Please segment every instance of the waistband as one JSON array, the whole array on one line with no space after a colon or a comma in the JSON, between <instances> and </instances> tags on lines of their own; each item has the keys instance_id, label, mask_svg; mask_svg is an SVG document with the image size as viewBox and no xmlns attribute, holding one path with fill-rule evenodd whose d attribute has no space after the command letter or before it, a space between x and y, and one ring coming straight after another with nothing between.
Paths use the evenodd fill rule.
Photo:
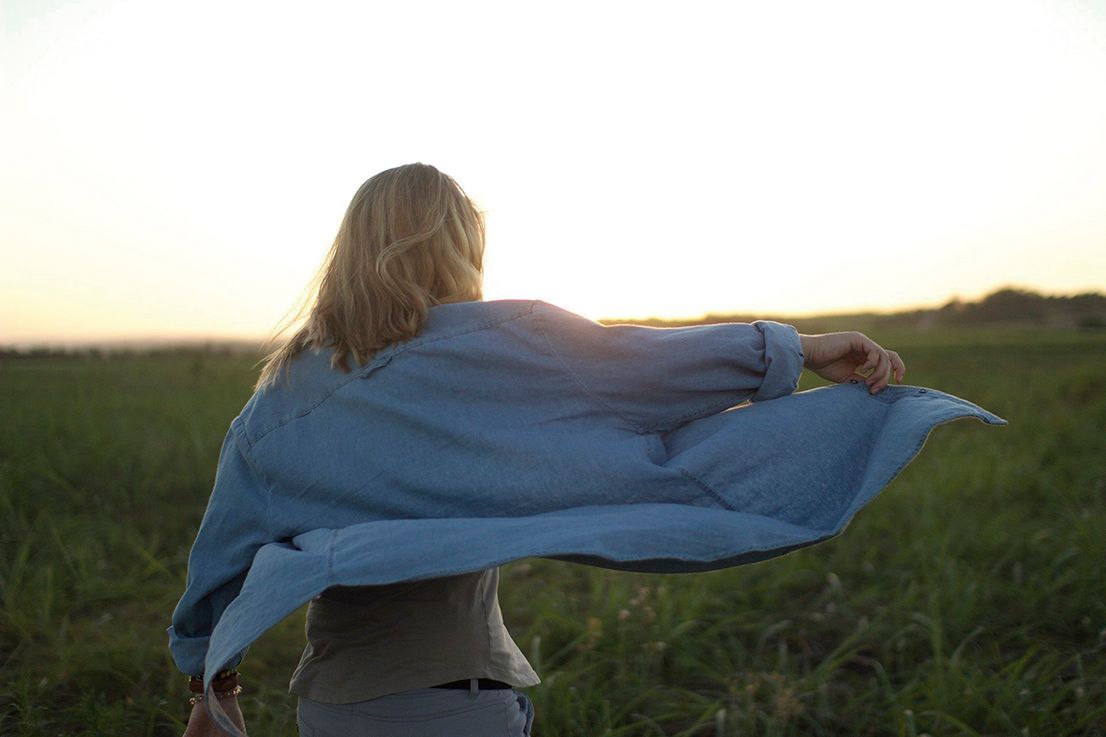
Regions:
<instances>
[{"instance_id":1,"label":"waistband","mask_svg":"<svg viewBox=\"0 0 1106 737\"><path fill-rule=\"evenodd\" d=\"M494 679L483 678L477 679L464 679L436 685L431 688L470 689L472 685L471 681L476 680L477 684L479 690L494 690L509 689L513 688L511 685Z\"/></svg>"}]
</instances>

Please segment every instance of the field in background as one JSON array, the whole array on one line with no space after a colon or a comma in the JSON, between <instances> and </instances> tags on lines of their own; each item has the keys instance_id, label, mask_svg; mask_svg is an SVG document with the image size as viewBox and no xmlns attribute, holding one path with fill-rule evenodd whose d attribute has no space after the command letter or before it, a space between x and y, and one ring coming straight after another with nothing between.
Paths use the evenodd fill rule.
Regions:
<instances>
[{"instance_id":1,"label":"field in background","mask_svg":"<svg viewBox=\"0 0 1106 737\"><path fill-rule=\"evenodd\" d=\"M997 430L966 420L936 429L920 457L835 540L775 560L707 574L660 576L622 573L530 558L504 567L500 594L507 625L545 682L529 691L537 710L535 733L543 737L623 735L1106 735L1106 337L1102 331L973 328L871 330L871 336L904 354L910 382L961 394L1011 421ZM0 735L180 735L188 711L186 683L169 658L164 630L183 587L187 552L203 512L224 431L251 391L254 357L178 351L147 356L0 358ZM243 664L247 726L253 735L295 735L294 702L285 689L303 645L303 609L255 642Z\"/></svg>"}]
</instances>

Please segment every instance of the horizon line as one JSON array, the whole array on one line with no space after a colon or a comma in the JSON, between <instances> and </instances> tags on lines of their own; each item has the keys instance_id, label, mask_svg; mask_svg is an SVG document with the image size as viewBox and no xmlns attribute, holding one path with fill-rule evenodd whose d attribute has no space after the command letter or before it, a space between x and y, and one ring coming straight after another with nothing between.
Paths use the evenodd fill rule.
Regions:
<instances>
[{"instance_id":1,"label":"horizon line","mask_svg":"<svg viewBox=\"0 0 1106 737\"><path fill-rule=\"evenodd\" d=\"M957 295L952 295L939 304L919 304L894 308L859 308L836 311L794 313L776 313L769 311L758 313L737 311L727 312L711 311L680 315L623 315L598 317L595 321L611 323L622 321L692 322L727 317L756 317L760 319L807 320L857 317L884 317L907 313L938 309L957 301L967 304L977 303L998 292L1016 291L1048 298L1069 298L1086 295L1106 296L1101 290L1095 289L1060 292L1044 292L1033 288L1014 285L1003 285L992 289L973 299L964 300ZM84 337L39 337L11 340L0 337L0 350L57 349L62 350L104 348L194 347L208 345L234 346L253 345L260 350L274 340L275 336L208 333L204 334L179 334Z\"/></svg>"}]
</instances>

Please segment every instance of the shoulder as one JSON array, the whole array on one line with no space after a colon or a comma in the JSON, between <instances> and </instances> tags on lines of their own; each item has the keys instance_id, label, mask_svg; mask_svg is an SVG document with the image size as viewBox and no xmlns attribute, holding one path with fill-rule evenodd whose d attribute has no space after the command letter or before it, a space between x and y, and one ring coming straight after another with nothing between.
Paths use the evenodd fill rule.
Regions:
<instances>
[{"instance_id":1,"label":"shoulder","mask_svg":"<svg viewBox=\"0 0 1106 737\"><path fill-rule=\"evenodd\" d=\"M287 378L254 393L240 413L237 423L250 445L271 431L311 412L349 384L365 377L393 360L432 349L444 341L465 336L478 337L478 333L509 324L520 324L533 314L537 300L510 299L506 300L475 301L441 304L431 308L422 330L413 339L387 346L376 353L366 364L351 366L348 373L331 366L332 351L328 349L306 349L295 356L289 364Z\"/></svg>"},{"instance_id":2,"label":"shoulder","mask_svg":"<svg viewBox=\"0 0 1106 737\"><path fill-rule=\"evenodd\" d=\"M307 414L345 385L359 377L359 366L348 372L332 367L331 360L334 352L329 349L309 349L302 351L293 357L288 366L286 376L281 376L275 383L255 391L249 398L235 421L247 444L251 446L274 429L297 417Z\"/></svg>"},{"instance_id":3,"label":"shoulder","mask_svg":"<svg viewBox=\"0 0 1106 737\"><path fill-rule=\"evenodd\" d=\"M526 317L533 313L538 300L506 299L504 300L474 301L441 304L432 307L429 312L427 321L419 335L406 343L395 348L399 350L431 340L448 337L492 327L500 323Z\"/></svg>"}]
</instances>

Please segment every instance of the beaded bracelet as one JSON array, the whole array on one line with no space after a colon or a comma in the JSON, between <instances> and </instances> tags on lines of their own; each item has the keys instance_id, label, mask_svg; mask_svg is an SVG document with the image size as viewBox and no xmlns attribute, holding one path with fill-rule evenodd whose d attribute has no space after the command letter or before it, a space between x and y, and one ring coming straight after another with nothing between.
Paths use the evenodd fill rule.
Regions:
<instances>
[{"instance_id":1,"label":"beaded bracelet","mask_svg":"<svg viewBox=\"0 0 1106 737\"><path fill-rule=\"evenodd\" d=\"M221 699L239 695L242 691L242 686L237 684L234 688L228 691L222 692L215 691L215 696ZM190 697L189 702L190 705L194 705L203 701L204 701L204 695L203 693Z\"/></svg>"},{"instance_id":2,"label":"beaded bracelet","mask_svg":"<svg viewBox=\"0 0 1106 737\"><path fill-rule=\"evenodd\" d=\"M239 671L231 669L225 669L216 673L212 681L212 691L219 698L225 698L238 695L243 691L239 681ZM195 695L190 698L189 703L193 705L202 701L204 697L203 676L189 676L189 689Z\"/></svg>"}]
</instances>

